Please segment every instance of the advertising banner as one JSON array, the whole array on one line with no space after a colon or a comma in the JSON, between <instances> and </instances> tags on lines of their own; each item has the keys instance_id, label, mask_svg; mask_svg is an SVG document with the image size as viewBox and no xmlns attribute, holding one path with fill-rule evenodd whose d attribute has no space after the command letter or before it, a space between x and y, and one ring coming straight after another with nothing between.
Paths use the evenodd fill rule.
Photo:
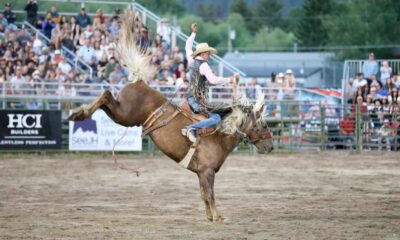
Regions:
<instances>
[{"instance_id":1,"label":"advertising banner","mask_svg":"<svg viewBox=\"0 0 400 240\"><path fill-rule=\"evenodd\" d=\"M84 120L85 121L71 122L69 124L69 150L80 151L111 151L118 140L121 139L114 149L118 151L142 151L142 141L141 137L142 131L142 127L131 127L127 128L115 123L107 116L105 112L101 110L97 110L91 117Z\"/></svg>"},{"instance_id":2,"label":"advertising banner","mask_svg":"<svg viewBox=\"0 0 400 240\"><path fill-rule=\"evenodd\" d=\"M0 150L32 150L61 149L61 111L47 111L25 110L0 110Z\"/></svg>"}]
</instances>

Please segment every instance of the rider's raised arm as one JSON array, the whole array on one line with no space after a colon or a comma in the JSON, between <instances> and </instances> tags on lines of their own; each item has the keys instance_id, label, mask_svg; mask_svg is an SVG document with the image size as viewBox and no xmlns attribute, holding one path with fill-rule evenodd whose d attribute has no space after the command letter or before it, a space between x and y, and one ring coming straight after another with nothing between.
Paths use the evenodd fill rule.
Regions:
<instances>
[{"instance_id":1,"label":"rider's raised arm","mask_svg":"<svg viewBox=\"0 0 400 240\"><path fill-rule=\"evenodd\" d=\"M219 77L215 75L210 67L207 62L205 62L201 64L199 70L200 74L205 76L210 83L214 85L222 85L230 83L232 80L229 78Z\"/></svg>"},{"instance_id":2,"label":"rider's raised arm","mask_svg":"<svg viewBox=\"0 0 400 240\"><path fill-rule=\"evenodd\" d=\"M192 32L190 36L187 40L185 45L186 57L188 61L188 65L190 65L193 61L193 56L192 58L193 49L192 51L193 44L196 34L195 32Z\"/></svg>"}]
</instances>

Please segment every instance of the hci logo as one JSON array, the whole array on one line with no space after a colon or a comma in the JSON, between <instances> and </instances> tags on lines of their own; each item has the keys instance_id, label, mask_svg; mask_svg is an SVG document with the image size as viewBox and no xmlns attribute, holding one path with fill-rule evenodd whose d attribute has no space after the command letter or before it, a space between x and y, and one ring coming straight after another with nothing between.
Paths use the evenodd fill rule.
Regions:
<instances>
[{"instance_id":1,"label":"hci logo","mask_svg":"<svg viewBox=\"0 0 400 240\"><path fill-rule=\"evenodd\" d=\"M7 128L42 128L41 121L42 114L7 114L9 121Z\"/></svg>"}]
</instances>

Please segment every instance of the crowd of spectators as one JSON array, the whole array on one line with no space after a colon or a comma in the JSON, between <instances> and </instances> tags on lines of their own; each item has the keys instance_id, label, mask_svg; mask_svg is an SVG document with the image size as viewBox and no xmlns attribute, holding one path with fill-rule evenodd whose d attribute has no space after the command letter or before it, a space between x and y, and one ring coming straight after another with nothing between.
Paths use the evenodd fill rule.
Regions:
<instances>
[{"instance_id":1,"label":"crowd of spectators","mask_svg":"<svg viewBox=\"0 0 400 240\"><path fill-rule=\"evenodd\" d=\"M346 95L349 104L353 104L351 115L354 118L359 107L363 131L368 138L374 135L376 136L380 144L384 142L388 144L393 143L398 136L400 108L400 98L399 94L400 86L400 75L396 74L389 65L388 61L382 61L381 65L376 61L373 53L370 53L367 60L363 63L362 71L356 74L355 79L349 79L346 88ZM386 148L390 151L390 146Z\"/></svg>"}]
</instances>

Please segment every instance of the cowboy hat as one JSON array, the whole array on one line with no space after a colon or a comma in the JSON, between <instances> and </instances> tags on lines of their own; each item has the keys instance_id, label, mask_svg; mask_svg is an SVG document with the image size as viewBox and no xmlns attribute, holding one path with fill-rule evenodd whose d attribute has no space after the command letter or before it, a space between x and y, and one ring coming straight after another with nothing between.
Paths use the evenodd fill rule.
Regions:
<instances>
[{"instance_id":1,"label":"cowboy hat","mask_svg":"<svg viewBox=\"0 0 400 240\"><path fill-rule=\"evenodd\" d=\"M209 47L207 43L198 43L200 44L196 45L196 49L192 54L193 57L197 56L199 54L204 52L208 52L208 51L212 53L210 54L214 54L218 51L215 48Z\"/></svg>"}]
</instances>

